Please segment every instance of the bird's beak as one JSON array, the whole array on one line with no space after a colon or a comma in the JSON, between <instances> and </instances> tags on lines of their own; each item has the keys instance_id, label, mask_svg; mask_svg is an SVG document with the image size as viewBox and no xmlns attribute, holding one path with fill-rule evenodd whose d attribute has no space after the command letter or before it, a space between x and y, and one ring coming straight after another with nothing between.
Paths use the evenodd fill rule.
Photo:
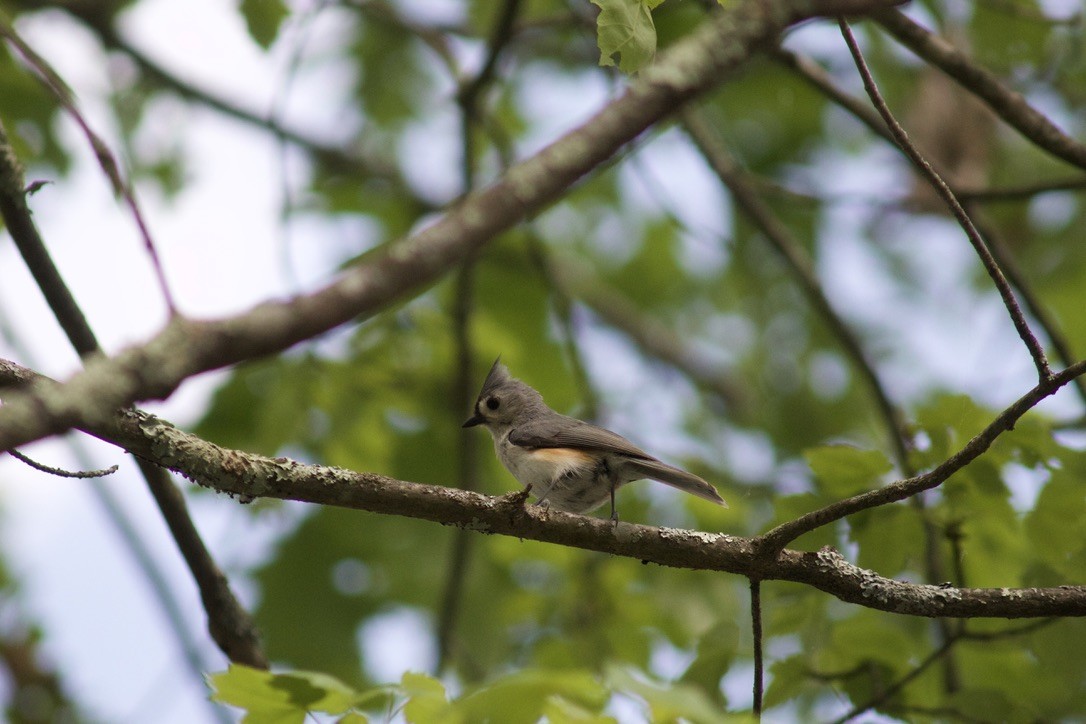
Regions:
<instances>
[{"instance_id":1,"label":"bird's beak","mask_svg":"<svg viewBox=\"0 0 1086 724\"><path fill-rule=\"evenodd\" d=\"M465 428L473 427L484 423L486 421L479 414L475 414L463 423L462 427Z\"/></svg>"}]
</instances>

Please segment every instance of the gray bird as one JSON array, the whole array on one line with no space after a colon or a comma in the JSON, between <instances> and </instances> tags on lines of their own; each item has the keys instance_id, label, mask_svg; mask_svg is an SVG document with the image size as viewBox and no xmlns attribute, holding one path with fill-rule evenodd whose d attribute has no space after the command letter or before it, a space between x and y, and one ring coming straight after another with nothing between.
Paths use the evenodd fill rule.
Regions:
<instances>
[{"instance_id":1,"label":"gray bird","mask_svg":"<svg viewBox=\"0 0 1086 724\"><path fill-rule=\"evenodd\" d=\"M728 506L713 486L697 476L656 459L616 433L556 412L546 405L539 392L512 376L498 358L489 372L474 407L474 413L462 427L484 425L492 435L498 459L526 489L537 497L537 504L545 503L557 510L575 513L585 513L595 510L610 498L612 520L617 520L614 494L619 487L639 479L653 479L723 506Z\"/></svg>"}]
</instances>

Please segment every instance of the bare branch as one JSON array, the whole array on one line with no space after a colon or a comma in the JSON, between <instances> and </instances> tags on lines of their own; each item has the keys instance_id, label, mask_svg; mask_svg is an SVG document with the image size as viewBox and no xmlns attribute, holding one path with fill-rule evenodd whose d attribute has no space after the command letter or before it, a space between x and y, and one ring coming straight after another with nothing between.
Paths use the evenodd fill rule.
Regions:
<instances>
[{"instance_id":1,"label":"bare branch","mask_svg":"<svg viewBox=\"0 0 1086 724\"><path fill-rule=\"evenodd\" d=\"M812 586L845 601L881 611L924 617L1007 618L1086 616L1086 586L1061 586L1053 588L963 588L903 583L852 565L830 547L816 552L781 550L773 560L764 558L765 536L753 539L723 534L638 525L526 506L521 492L493 498L475 492L399 480L374 473L360 473L331 467L307 465L282 457L274 459L221 447L173 427L167 422L136 410L124 410L98 420L87 432L143 458L173 470L202 485L241 498L269 497L372 511L432 521L478 531L598 551L672 567L729 572L751 578L792 581ZM0 360L0 386L56 383L9 362ZM1030 393L996 419L1006 425L1046 395ZM944 465L959 462L973 452L986 430ZM1057 375L1049 385L1064 385L1071 370ZM1073 373L1086 373L1085 361Z\"/></svg>"},{"instance_id":2,"label":"bare branch","mask_svg":"<svg viewBox=\"0 0 1086 724\"><path fill-rule=\"evenodd\" d=\"M119 465L113 465L106 469L102 469L82 471L70 471L57 467L48 466L38 462L31 458L16 450L10 450L9 454L35 470L59 477L81 479L105 477L118 471Z\"/></svg>"},{"instance_id":3,"label":"bare branch","mask_svg":"<svg viewBox=\"0 0 1086 724\"><path fill-rule=\"evenodd\" d=\"M750 596L752 627L753 664L754 668L753 679L753 702L752 709L756 721L761 721L764 687L763 640L761 590L761 581L753 577L750 581Z\"/></svg>"},{"instance_id":4,"label":"bare branch","mask_svg":"<svg viewBox=\"0 0 1086 724\"><path fill-rule=\"evenodd\" d=\"M875 106L891 131L897 144L922 175L926 178L945 203L966 234L1001 296L1019 336L1029 351L1041 380L1048 378L1052 373L1043 348L1030 328L1003 273L984 240L952 190L910 141L907 134L896 120L879 92L878 88L847 22L842 18L839 23L843 35L863 80L865 87Z\"/></svg>"},{"instance_id":5,"label":"bare branch","mask_svg":"<svg viewBox=\"0 0 1086 724\"><path fill-rule=\"evenodd\" d=\"M1033 196L1054 191L1073 191L1077 192L1086 190L1086 178L1077 176L1068 178L1048 180L1014 186L991 188L957 188L956 192L959 198L963 203L972 202L985 203L1018 202L1028 199Z\"/></svg>"},{"instance_id":6,"label":"bare branch","mask_svg":"<svg viewBox=\"0 0 1086 724\"><path fill-rule=\"evenodd\" d=\"M934 650L917 665L891 685L864 703L857 705L844 715L836 720L834 724L842 724L886 703L906 686L917 678L933 664L947 656L959 641L988 641L1024 635L1052 624L1059 619L1047 618L1001 631L981 633L968 632L963 629L949 637L943 644Z\"/></svg>"},{"instance_id":7,"label":"bare branch","mask_svg":"<svg viewBox=\"0 0 1086 724\"><path fill-rule=\"evenodd\" d=\"M993 226L983 223L983 217L978 217L970 203L1009 201L1020 201L1033 195L1055 190L1078 190L1086 188L1086 180L1079 177L998 189L962 189L956 186L952 187L959 200L971 214L994 259L1013 287L1018 292L1027 311L1044 331L1057 357L1066 367L1078 359L1073 355L1068 341L1056 321L1044 306L1005 243L1000 239ZM896 141L881 117L867 105L837 86L825 71L816 63L807 58L782 50L777 52L775 57L831 100L855 116L880 137L896 145ZM1086 381L1079 377L1075 382L1082 398L1086 401Z\"/></svg>"},{"instance_id":8,"label":"bare branch","mask_svg":"<svg viewBox=\"0 0 1086 724\"><path fill-rule=\"evenodd\" d=\"M26 201L23 170L9 141L2 123L0 123L0 215L27 267L73 347L81 357L99 350L99 344L84 315L60 275L34 222Z\"/></svg>"},{"instance_id":9,"label":"bare branch","mask_svg":"<svg viewBox=\"0 0 1086 724\"><path fill-rule=\"evenodd\" d=\"M177 315L177 308L167 283L157 250L133 189L125 177L120 165L106 143L90 126L80 111L72 91L47 61L29 46L17 33L6 17L0 14L0 36L5 37L34 71L39 79L74 120L85 136L103 172L109 181L115 194L124 200L135 222L153 268L161 292L171 315Z\"/></svg>"}]
</instances>

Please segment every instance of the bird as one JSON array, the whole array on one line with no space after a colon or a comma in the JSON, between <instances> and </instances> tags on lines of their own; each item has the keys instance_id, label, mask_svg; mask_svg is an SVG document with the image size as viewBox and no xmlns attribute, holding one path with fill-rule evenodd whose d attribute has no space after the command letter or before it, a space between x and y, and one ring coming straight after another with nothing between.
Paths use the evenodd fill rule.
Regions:
<instances>
[{"instance_id":1,"label":"bird","mask_svg":"<svg viewBox=\"0 0 1086 724\"><path fill-rule=\"evenodd\" d=\"M582 514L592 512L610 500L612 521L618 523L614 492L634 480L653 479L727 508L727 505L714 486L696 475L658 460L617 433L557 412L547 405L538 391L512 375L498 357L482 385L471 416L463 424L464 429L482 424L491 434L498 459L526 490L537 498L537 503L559 511Z\"/></svg>"}]
</instances>

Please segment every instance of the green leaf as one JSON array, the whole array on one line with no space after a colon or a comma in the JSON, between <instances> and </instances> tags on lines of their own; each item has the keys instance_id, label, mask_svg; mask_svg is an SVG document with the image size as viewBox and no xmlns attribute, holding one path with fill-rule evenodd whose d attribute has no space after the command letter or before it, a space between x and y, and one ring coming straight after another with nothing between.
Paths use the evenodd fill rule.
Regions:
<instances>
[{"instance_id":1,"label":"green leaf","mask_svg":"<svg viewBox=\"0 0 1086 724\"><path fill-rule=\"evenodd\" d=\"M905 505L882 506L851 517L849 521L850 538L859 545L859 550L856 562L860 567L875 571L885 576L893 576L909 568L910 564L921 559L922 553L915 543L924 539L923 522L916 509Z\"/></svg>"},{"instance_id":2,"label":"green leaf","mask_svg":"<svg viewBox=\"0 0 1086 724\"><path fill-rule=\"evenodd\" d=\"M645 701L651 712L649 719L655 722L662 722L684 720L700 724L726 721L727 719L721 708L699 689L688 685L680 684L666 685L651 681L639 673L627 668L612 667L608 673L608 678L614 688L637 696Z\"/></svg>"},{"instance_id":3,"label":"green leaf","mask_svg":"<svg viewBox=\"0 0 1086 724\"><path fill-rule=\"evenodd\" d=\"M616 65L612 56L619 54L618 68L626 73L633 73L648 64L655 54L657 38L651 11L659 2L640 0L590 0L601 9L597 19L597 41L600 51L599 65L607 67Z\"/></svg>"},{"instance_id":4,"label":"green leaf","mask_svg":"<svg viewBox=\"0 0 1086 724\"><path fill-rule=\"evenodd\" d=\"M208 675L208 682L213 688L212 700L243 708L247 713L244 721L249 724L284 723L302 722L308 712L317 711L332 714L343 714L351 708L358 696L357 692L333 677L317 672L296 671L278 674L232 663L227 672Z\"/></svg>"},{"instance_id":5,"label":"green leaf","mask_svg":"<svg viewBox=\"0 0 1086 724\"><path fill-rule=\"evenodd\" d=\"M1083 477L1086 473L1086 456L1079 451L1064 455L1063 467L1053 471L1051 479L1042 489L1032 510L1026 517L1024 523L1025 532L1030 542L1030 554L1061 574L1059 578L1044 583L1051 585L1064 581L1082 580L1086 575L1086 544L1082 532L1086 524L1086 497L1083 490Z\"/></svg>"},{"instance_id":6,"label":"green leaf","mask_svg":"<svg viewBox=\"0 0 1086 724\"><path fill-rule=\"evenodd\" d=\"M543 716L549 724L615 724L617 720L612 717L601 714L568 701L558 696L554 696L547 700L543 709Z\"/></svg>"},{"instance_id":7,"label":"green leaf","mask_svg":"<svg viewBox=\"0 0 1086 724\"><path fill-rule=\"evenodd\" d=\"M250 36L262 47L268 49L276 39L283 22L289 14L289 9L282 0L241 0L240 10L245 20Z\"/></svg>"},{"instance_id":8,"label":"green leaf","mask_svg":"<svg viewBox=\"0 0 1086 724\"><path fill-rule=\"evenodd\" d=\"M835 498L847 497L876 487L879 479L894 467L882 452L875 450L864 450L846 445L832 445L807 450L803 453L814 474L820 489L829 496Z\"/></svg>"},{"instance_id":9,"label":"green leaf","mask_svg":"<svg viewBox=\"0 0 1086 724\"><path fill-rule=\"evenodd\" d=\"M734 621L723 621L705 633L698 642L697 656L680 679L682 683L696 686L723 708L726 703L719 684L731 666L736 654L740 635L739 628Z\"/></svg>"},{"instance_id":10,"label":"green leaf","mask_svg":"<svg viewBox=\"0 0 1086 724\"><path fill-rule=\"evenodd\" d=\"M402 677L400 687L407 699L403 709L404 716L408 722L420 724L437 721L450 722L459 721L459 717L453 718L450 714L451 708L446 696L444 685L436 679L422 673L406 672Z\"/></svg>"},{"instance_id":11,"label":"green leaf","mask_svg":"<svg viewBox=\"0 0 1086 724\"><path fill-rule=\"evenodd\" d=\"M899 666L906 662L919 643L914 635L906 629L909 624L907 620L898 625L875 612L864 610L851 618L835 623L832 636L832 651L825 662L830 670L847 670L853 668L858 662L874 661L886 663L890 667Z\"/></svg>"},{"instance_id":12,"label":"green leaf","mask_svg":"<svg viewBox=\"0 0 1086 724\"><path fill-rule=\"evenodd\" d=\"M548 702L557 697L590 710L598 712L606 703L609 693L596 677L586 672L564 670L531 669L520 671L502 678L469 694L456 702L455 709L463 715L465 721L498 721L513 724L530 724L539 720Z\"/></svg>"},{"instance_id":13,"label":"green leaf","mask_svg":"<svg viewBox=\"0 0 1086 724\"><path fill-rule=\"evenodd\" d=\"M794 700L803 693L817 688L810 675L810 671L802 656L796 655L772 663L770 667L771 677L763 699L764 708L768 709Z\"/></svg>"}]
</instances>

